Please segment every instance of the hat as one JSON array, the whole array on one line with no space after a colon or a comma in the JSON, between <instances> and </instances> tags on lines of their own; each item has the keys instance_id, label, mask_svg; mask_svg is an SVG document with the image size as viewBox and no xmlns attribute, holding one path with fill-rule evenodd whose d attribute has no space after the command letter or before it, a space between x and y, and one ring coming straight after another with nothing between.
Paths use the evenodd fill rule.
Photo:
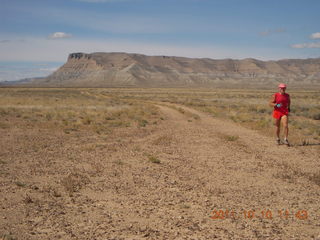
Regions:
<instances>
[{"instance_id":1,"label":"hat","mask_svg":"<svg viewBox=\"0 0 320 240\"><path fill-rule=\"evenodd\" d=\"M286 88L288 86L286 84L282 83L281 84L280 83L278 87L281 88Z\"/></svg>"}]
</instances>

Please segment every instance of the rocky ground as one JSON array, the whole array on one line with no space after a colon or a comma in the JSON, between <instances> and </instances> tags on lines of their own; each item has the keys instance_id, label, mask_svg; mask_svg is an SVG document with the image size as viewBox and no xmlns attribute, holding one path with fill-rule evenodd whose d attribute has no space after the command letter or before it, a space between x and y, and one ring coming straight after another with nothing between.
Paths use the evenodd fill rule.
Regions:
<instances>
[{"instance_id":1,"label":"rocky ground","mask_svg":"<svg viewBox=\"0 0 320 240\"><path fill-rule=\"evenodd\" d=\"M270 239L320 239L320 182L319 145L298 146L288 147L284 145L276 146L273 139L230 122L216 119L192 109L171 104L155 103L163 115L163 119L159 124L138 128L123 128L106 135L89 134L81 131L68 134L61 131L51 131L43 129L0 129L0 239L89 239Z\"/></svg>"}]
</instances>

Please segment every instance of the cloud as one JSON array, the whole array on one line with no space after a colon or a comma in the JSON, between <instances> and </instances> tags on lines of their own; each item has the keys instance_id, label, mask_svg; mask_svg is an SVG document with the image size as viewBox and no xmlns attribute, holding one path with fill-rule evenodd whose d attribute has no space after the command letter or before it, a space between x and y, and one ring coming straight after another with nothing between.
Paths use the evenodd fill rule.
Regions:
<instances>
[{"instance_id":1,"label":"cloud","mask_svg":"<svg viewBox=\"0 0 320 240\"><path fill-rule=\"evenodd\" d=\"M72 36L72 34L68 34L63 32L57 32L50 34L48 37L48 39L60 39L71 38Z\"/></svg>"},{"instance_id":2,"label":"cloud","mask_svg":"<svg viewBox=\"0 0 320 240\"><path fill-rule=\"evenodd\" d=\"M282 33L286 32L286 29L282 28L276 28L278 29L273 29L265 31L259 33L259 35L264 36L268 36L272 34Z\"/></svg>"},{"instance_id":3,"label":"cloud","mask_svg":"<svg viewBox=\"0 0 320 240\"><path fill-rule=\"evenodd\" d=\"M299 49L306 48L320 48L320 42L315 42L314 43L310 43L294 44L290 46L293 48Z\"/></svg>"},{"instance_id":4,"label":"cloud","mask_svg":"<svg viewBox=\"0 0 320 240\"><path fill-rule=\"evenodd\" d=\"M320 48L320 42L309 42L311 43L307 43L295 44L291 45L291 48L301 49L308 48ZM310 37L312 39L320 39L320 32L318 32L311 34Z\"/></svg>"},{"instance_id":5,"label":"cloud","mask_svg":"<svg viewBox=\"0 0 320 240\"><path fill-rule=\"evenodd\" d=\"M310 37L312 39L320 39L320 32L318 32L311 34Z\"/></svg>"}]
</instances>

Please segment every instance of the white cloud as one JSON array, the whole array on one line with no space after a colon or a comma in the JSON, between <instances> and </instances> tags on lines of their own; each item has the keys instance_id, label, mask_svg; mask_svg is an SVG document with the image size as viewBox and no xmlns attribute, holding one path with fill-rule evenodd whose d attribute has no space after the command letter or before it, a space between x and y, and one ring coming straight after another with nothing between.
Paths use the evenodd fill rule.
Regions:
<instances>
[{"instance_id":1,"label":"white cloud","mask_svg":"<svg viewBox=\"0 0 320 240\"><path fill-rule=\"evenodd\" d=\"M60 39L71 38L72 36L72 34L70 34L62 32L57 32L50 34L48 37L48 39Z\"/></svg>"},{"instance_id":2,"label":"white cloud","mask_svg":"<svg viewBox=\"0 0 320 240\"><path fill-rule=\"evenodd\" d=\"M316 32L318 33L314 33L310 35L310 38L313 39L320 39L320 32Z\"/></svg>"},{"instance_id":3,"label":"white cloud","mask_svg":"<svg viewBox=\"0 0 320 240\"><path fill-rule=\"evenodd\" d=\"M314 43L310 43L294 44L290 46L293 48L301 49L304 48L320 48L320 42L315 42Z\"/></svg>"},{"instance_id":4,"label":"white cloud","mask_svg":"<svg viewBox=\"0 0 320 240\"><path fill-rule=\"evenodd\" d=\"M320 42L309 42L311 43L307 43L295 44L291 45L292 48L300 49L307 48L320 48ZM311 34L310 37L312 39L320 39L320 32L318 32Z\"/></svg>"}]
</instances>

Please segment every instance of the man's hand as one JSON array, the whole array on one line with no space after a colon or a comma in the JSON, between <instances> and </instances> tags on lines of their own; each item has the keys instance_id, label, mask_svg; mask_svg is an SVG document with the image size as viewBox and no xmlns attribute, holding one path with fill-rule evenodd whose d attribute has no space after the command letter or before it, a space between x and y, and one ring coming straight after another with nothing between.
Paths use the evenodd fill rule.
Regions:
<instances>
[{"instance_id":1,"label":"man's hand","mask_svg":"<svg viewBox=\"0 0 320 240\"><path fill-rule=\"evenodd\" d=\"M275 104L275 107L279 108L283 105L280 103L279 104Z\"/></svg>"}]
</instances>

